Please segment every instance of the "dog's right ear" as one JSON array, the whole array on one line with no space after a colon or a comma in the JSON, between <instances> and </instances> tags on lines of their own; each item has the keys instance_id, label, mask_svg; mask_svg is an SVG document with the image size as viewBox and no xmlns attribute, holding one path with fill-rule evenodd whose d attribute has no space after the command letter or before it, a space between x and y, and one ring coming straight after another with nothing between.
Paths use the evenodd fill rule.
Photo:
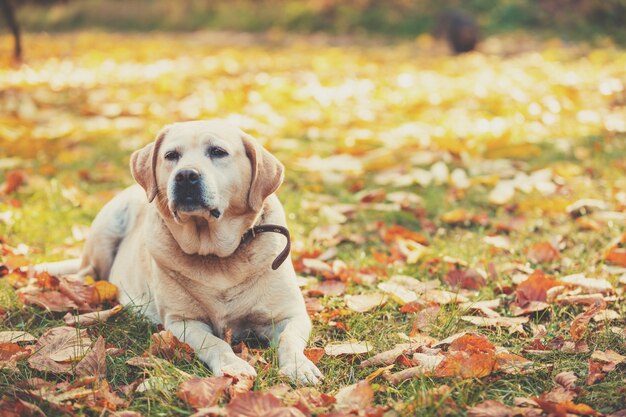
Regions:
<instances>
[{"instance_id":1,"label":"dog's right ear","mask_svg":"<svg viewBox=\"0 0 626 417\"><path fill-rule=\"evenodd\" d=\"M158 193L158 186L157 182L156 171L158 160L158 152L167 132L167 128L164 128L157 136L155 141L136 151L132 154L130 163L131 173L135 180L146 192L148 201L152 202Z\"/></svg>"}]
</instances>

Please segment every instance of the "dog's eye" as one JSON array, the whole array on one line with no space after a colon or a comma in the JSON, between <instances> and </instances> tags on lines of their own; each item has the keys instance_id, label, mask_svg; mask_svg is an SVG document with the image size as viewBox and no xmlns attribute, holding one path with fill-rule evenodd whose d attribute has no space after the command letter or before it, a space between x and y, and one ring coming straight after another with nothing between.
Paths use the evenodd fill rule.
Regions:
<instances>
[{"instance_id":1,"label":"dog's eye","mask_svg":"<svg viewBox=\"0 0 626 417\"><path fill-rule=\"evenodd\" d=\"M177 161L180 157L180 153L177 151L169 151L165 153L164 158L169 161Z\"/></svg>"},{"instance_id":2,"label":"dog's eye","mask_svg":"<svg viewBox=\"0 0 626 417\"><path fill-rule=\"evenodd\" d=\"M219 147L210 147L209 150L209 156L212 157L216 158L220 158L228 156L228 152L223 149Z\"/></svg>"}]
</instances>

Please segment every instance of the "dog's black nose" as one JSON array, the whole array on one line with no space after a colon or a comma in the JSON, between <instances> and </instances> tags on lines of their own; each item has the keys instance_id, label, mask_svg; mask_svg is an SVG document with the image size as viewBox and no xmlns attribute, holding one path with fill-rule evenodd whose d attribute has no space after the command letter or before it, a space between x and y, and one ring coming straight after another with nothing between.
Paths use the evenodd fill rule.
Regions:
<instances>
[{"instance_id":1,"label":"dog's black nose","mask_svg":"<svg viewBox=\"0 0 626 417\"><path fill-rule=\"evenodd\" d=\"M200 174L198 171L191 169L180 170L176 175L175 178L176 183L181 184L186 184L195 185L199 182L200 178Z\"/></svg>"}]
</instances>

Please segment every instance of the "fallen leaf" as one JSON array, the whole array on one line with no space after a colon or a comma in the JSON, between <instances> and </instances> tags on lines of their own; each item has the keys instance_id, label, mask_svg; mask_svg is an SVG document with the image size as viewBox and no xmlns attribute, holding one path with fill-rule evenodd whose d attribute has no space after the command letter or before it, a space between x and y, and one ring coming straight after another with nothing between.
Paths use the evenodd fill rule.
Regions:
<instances>
[{"instance_id":1,"label":"fallen leaf","mask_svg":"<svg viewBox=\"0 0 626 417\"><path fill-rule=\"evenodd\" d=\"M7 398L3 399L0 399L0 417L46 417L46 414L36 405L17 398Z\"/></svg>"},{"instance_id":2,"label":"fallen leaf","mask_svg":"<svg viewBox=\"0 0 626 417\"><path fill-rule=\"evenodd\" d=\"M16 191L21 185L25 183L26 179L26 175L23 170L16 169L18 170L13 170L6 172L5 177L5 182L3 186L1 194L10 194Z\"/></svg>"},{"instance_id":3,"label":"fallen leaf","mask_svg":"<svg viewBox=\"0 0 626 417\"><path fill-rule=\"evenodd\" d=\"M606 308L606 303L603 301L596 301L584 312L576 316L571 323L570 332L573 340L577 341L581 339L586 331L589 323L592 317L602 310Z\"/></svg>"},{"instance_id":4,"label":"fallen leaf","mask_svg":"<svg viewBox=\"0 0 626 417\"><path fill-rule=\"evenodd\" d=\"M281 401L272 394L260 392L249 392L236 396L226 407L227 415L230 417L262 417L273 410L282 406Z\"/></svg>"},{"instance_id":5,"label":"fallen leaf","mask_svg":"<svg viewBox=\"0 0 626 417\"><path fill-rule=\"evenodd\" d=\"M370 349L367 342L349 342L345 343L337 343L329 344L325 346L325 354L329 356L356 355L368 353Z\"/></svg>"},{"instance_id":6,"label":"fallen leaf","mask_svg":"<svg viewBox=\"0 0 626 417\"><path fill-rule=\"evenodd\" d=\"M106 352L104 340L100 335L90 350L76 366L75 370L75 374L80 377L85 376L89 376L93 377L97 380L103 379L106 375Z\"/></svg>"},{"instance_id":7,"label":"fallen leaf","mask_svg":"<svg viewBox=\"0 0 626 417\"><path fill-rule=\"evenodd\" d=\"M194 377L180 384L177 393L178 397L190 406L194 408L210 407L215 406L224 395L226 390L232 382L232 378L221 376L219 377L208 377L202 378L198 377Z\"/></svg>"},{"instance_id":8,"label":"fallen leaf","mask_svg":"<svg viewBox=\"0 0 626 417\"><path fill-rule=\"evenodd\" d=\"M517 286L515 293L515 302L518 306L523 307L533 301L545 302L547 299L547 291L551 288L558 286L561 283L551 276L547 275L542 270L535 270L528 278Z\"/></svg>"},{"instance_id":9,"label":"fallen leaf","mask_svg":"<svg viewBox=\"0 0 626 417\"><path fill-rule=\"evenodd\" d=\"M320 282L315 285L307 291L308 295L337 296L339 296L344 294L346 290L346 285L344 282L336 280L326 280L321 282Z\"/></svg>"},{"instance_id":10,"label":"fallen leaf","mask_svg":"<svg viewBox=\"0 0 626 417\"><path fill-rule=\"evenodd\" d=\"M496 355L496 363L493 371L500 370L507 374L518 374L522 373L530 367L534 363L524 357L506 352L497 352Z\"/></svg>"},{"instance_id":11,"label":"fallen leaf","mask_svg":"<svg viewBox=\"0 0 626 417\"><path fill-rule=\"evenodd\" d=\"M79 330L72 327L58 327L49 330L42 335L38 340L35 346L35 353L29 358L28 362L31 368L42 371L61 373L70 373L73 367L72 363L82 358L89 352L92 342L85 329Z\"/></svg>"},{"instance_id":12,"label":"fallen leaf","mask_svg":"<svg viewBox=\"0 0 626 417\"><path fill-rule=\"evenodd\" d=\"M317 365L323 356L324 356L325 352L324 348L306 348L304 351L304 355L312 362Z\"/></svg>"},{"instance_id":13,"label":"fallen leaf","mask_svg":"<svg viewBox=\"0 0 626 417\"><path fill-rule=\"evenodd\" d=\"M550 242L544 241L531 245L527 250L527 254L530 260L535 263L548 263L553 262L559 259L561 255L558 249L553 246Z\"/></svg>"},{"instance_id":14,"label":"fallen leaf","mask_svg":"<svg viewBox=\"0 0 626 417\"><path fill-rule=\"evenodd\" d=\"M488 375L493 371L496 364L496 356L495 347L484 337L472 334L466 334L453 341L448 348L448 353L435 370L434 375L438 377L480 378Z\"/></svg>"},{"instance_id":15,"label":"fallen leaf","mask_svg":"<svg viewBox=\"0 0 626 417\"><path fill-rule=\"evenodd\" d=\"M417 294L413 291L408 289L403 286L390 282L382 282L378 284L378 288L389 295L393 300L402 306L408 303L416 301L418 299Z\"/></svg>"},{"instance_id":16,"label":"fallen leaf","mask_svg":"<svg viewBox=\"0 0 626 417\"><path fill-rule=\"evenodd\" d=\"M6 343L10 342L14 343L21 342L31 342L37 339L29 333L22 331L0 331L0 343Z\"/></svg>"},{"instance_id":17,"label":"fallen leaf","mask_svg":"<svg viewBox=\"0 0 626 417\"><path fill-rule=\"evenodd\" d=\"M565 371L560 373L555 376L555 382L564 388L568 390L574 388L577 380L578 379L574 372L570 371Z\"/></svg>"},{"instance_id":18,"label":"fallen leaf","mask_svg":"<svg viewBox=\"0 0 626 417\"><path fill-rule=\"evenodd\" d=\"M18 293L21 300L26 304L37 306L52 312L66 312L66 311L78 309L78 306L70 298L58 291L54 290L48 291L40 291L32 293Z\"/></svg>"},{"instance_id":19,"label":"fallen leaf","mask_svg":"<svg viewBox=\"0 0 626 417\"><path fill-rule=\"evenodd\" d=\"M372 357L360 363L359 367L379 366L383 365L384 366L393 364L399 356L404 355L410 355L414 353L424 345L413 343L404 343L396 345L393 349L389 350L379 353Z\"/></svg>"},{"instance_id":20,"label":"fallen leaf","mask_svg":"<svg viewBox=\"0 0 626 417\"><path fill-rule=\"evenodd\" d=\"M341 388L339 392L335 395L336 401L336 409L346 412L351 412L365 409L370 406L374 398L374 391L370 384L366 381L360 381L360 382Z\"/></svg>"},{"instance_id":21,"label":"fallen leaf","mask_svg":"<svg viewBox=\"0 0 626 417\"><path fill-rule=\"evenodd\" d=\"M79 315L72 315L71 313L67 313L63 318L64 322L69 326L77 326L75 325L86 326L93 325L93 324L105 322L111 317L117 314L123 309L122 305L118 305L108 310L98 311L92 312Z\"/></svg>"},{"instance_id":22,"label":"fallen leaf","mask_svg":"<svg viewBox=\"0 0 626 417\"><path fill-rule=\"evenodd\" d=\"M22 347L15 343L9 342L0 342L0 369L16 369L16 365L18 360L24 359L28 357L32 354L33 350L31 347Z\"/></svg>"},{"instance_id":23,"label":"fallen leaf","mask_svg":"<svg viewBox=\"0 0 626 417\"><path fill-rule=\"evenodd\" d=\"M351 295L345 295L346 306L351 310L362 313L372 310L377 307L383 306L387 300L387 295L380 293L367 293L369 294Z\"/></svg>"},{"instance_id":24,"label":"fallen leaf","mask_svg":"<svg viewBox=\"0 0 626 417\"><path fill-rule=\"evenodd\" d=\"M612 247L607 254L605 258L606 261L611 264L626 268L626 248Z\"/></svg>"},{"instance_id":25,"label":"fallen leaf","mask_svg":"<svg viewBox=\"0 0 626 417\"><path fill-rule=\"evenodd\" d=\"M170 330L165 330L158 333L154 333L151 337L151 342L150 353L153 355L162 357L169 360L177 361L181 360L190 361L193 355L193 349L186 343L181 342L174 336Z\"/></svg>"},{"instance_id":26,"label":"fallen leaf","mask_svg":"<svg viewBox=\"0 0 626 417\"><path fill-rule=\"evenodd\" d=\"M92 294L92 304L96 304L96 305L101 303L112 302L116 300L118 295L118 289L115 285L108 281L101 280L94 283L94 288L95 290Z\"/></svg>"},{"instance_id":27,"label":"fallen leaf","mask_svg":"<svg viewBox=\"0 0 626 417\"><path fill-rule=\"evenodd\" d=\"M512 417L517 414L513 409L509 407L498 401L488 400L467 409L467 417Z\"/></svg>"},{"instance_id":28,"label":"fallen leaf","mask_svg":"<svg viewBox=\"0 0 626 417\"><path fill-rule=\"evenodd\" d=\"M486 282L485 278L474 269L461 270L457 269L449 270L444 277L444 282L451 287L458 287L466 289L471 289L475 290L480 289L485 286Z\"/></svg>"}]
</instances>

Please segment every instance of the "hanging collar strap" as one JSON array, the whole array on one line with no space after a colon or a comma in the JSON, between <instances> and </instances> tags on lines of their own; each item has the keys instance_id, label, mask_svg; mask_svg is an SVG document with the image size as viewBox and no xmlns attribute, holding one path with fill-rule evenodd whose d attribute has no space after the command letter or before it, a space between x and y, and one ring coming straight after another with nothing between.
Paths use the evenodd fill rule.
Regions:
<instances>
[{"instance_id":1,"label":"hanging collar strap","mask_svg":"<svg viewBox=\"0 0 626 417\"><path fill-rule=\"evenodd\" d=\"M259 233L271 232L280 234L286 237L287 241L285 248L280 252L271 265L273 270L275 270L279 268L289 255L291 243L290 240L290 234L287 228L279 225L269 224L255 226L248 230L242 237L240 245L243 245L251 240Z\"/></svg>"}]
</instances>

